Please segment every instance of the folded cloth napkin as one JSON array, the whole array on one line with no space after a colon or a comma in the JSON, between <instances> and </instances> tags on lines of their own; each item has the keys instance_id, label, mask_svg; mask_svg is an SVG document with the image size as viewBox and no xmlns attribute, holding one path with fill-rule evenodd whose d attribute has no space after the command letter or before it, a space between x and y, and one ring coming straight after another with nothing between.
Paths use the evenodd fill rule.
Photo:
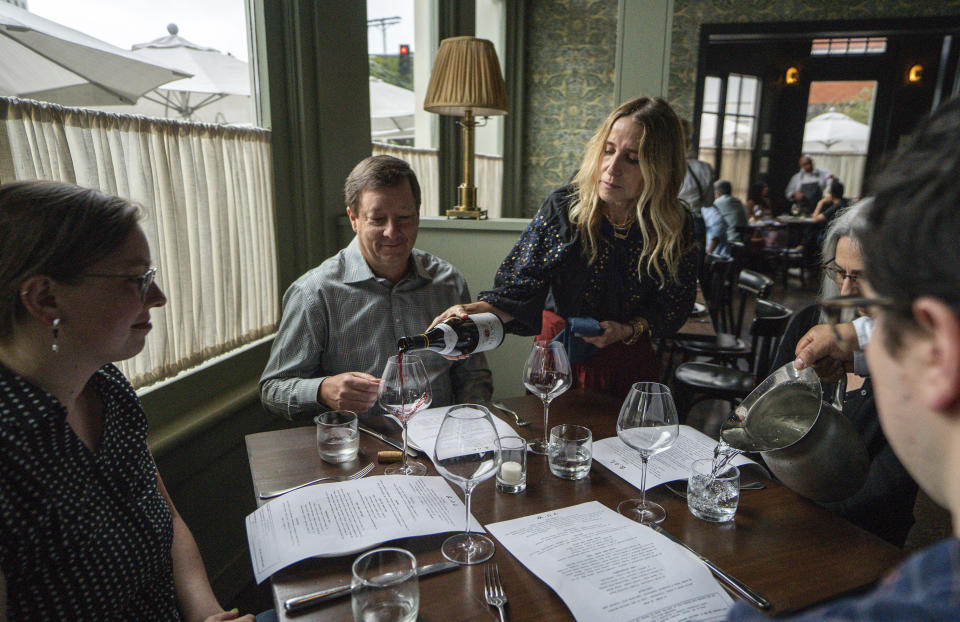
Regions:
<instances>
[{"instance_id":1,"label":"folded cloth napkin","mask_svg":"<svg viewBox=\"0 0 960 622\"><path fill-rule=\"evenodd\" d=\"M584 341L580 336L597 336L604 332L598 320L588 317L574 317L566 318L564 330L557 334L553 340L563 343L571 364L579 363L589 358L600 349Z\"/></svg>"}]
</instances>

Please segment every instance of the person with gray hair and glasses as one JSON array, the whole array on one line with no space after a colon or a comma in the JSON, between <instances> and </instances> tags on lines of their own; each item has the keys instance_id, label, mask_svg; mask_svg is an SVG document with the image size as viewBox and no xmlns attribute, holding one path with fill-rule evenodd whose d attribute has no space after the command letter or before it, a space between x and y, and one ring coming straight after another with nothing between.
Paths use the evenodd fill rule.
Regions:
<instances>
[{"instance_id":1,"label":"person with gray hair and glasses","mask_svg":"<svg viewBox=\"0 0 960 622\"><path fill-rule=\"evenodd\" d=\"M913 507L918 487L894 454L880 427L870 378L853 372L843 372L842 378L846 384L842 402L844 414L854 425L867 449L871 462L866 482L856 493L844 500L822 504L848 520L898 546L902 546L913 521ZM870 199L842 211L831 223L826 232L822 250L822 278L820 294L823 299L839 296L860 296L864 274L864 261L858 230L862 225ZM814 325L827 323L828 318L818 304L812 304L795 313L786 330L774 363L774 369L794 360L797 343ZM862 309L849 308L844 312L843 321L850 322L859 317L858 323L869 320ZM823 382L824 395L832 396L837 388L834 382Z\"/></svg>"}]
</instances>

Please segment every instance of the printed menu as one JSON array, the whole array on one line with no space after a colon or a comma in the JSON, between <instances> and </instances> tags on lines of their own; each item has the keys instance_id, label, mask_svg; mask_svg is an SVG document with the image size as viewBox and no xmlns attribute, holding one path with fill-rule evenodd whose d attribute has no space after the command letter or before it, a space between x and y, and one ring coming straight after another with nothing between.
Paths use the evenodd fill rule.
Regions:
<instances>
[{"instance_id":1,"label":"printed menu","mask_svg":"<svg viewBox=\"0 0 960 622\"><path fill-rule=\"evenodd\" d=\"M459 497L441 476L419 477L392 475L367 477L352 481L309 486L276 498L246 517L245 522L249 547L256 581L261 582L277 571L293 563L309 557L329 557L352 554L394 539L463 530L464 526L465 508ZM471 516L471 530L482 531L482 525Z\"/></svg>"},{"instance_id":2,"label":"printed menu","mask_svg":"<svg viewBox=\"0 0 960 622\"><path fill-rule=\"evenodd\" d=\"M717 582L705 565L689 552L652 529L619 514L596 501L488 525L487 530L525 566L553 589L564 602L578 622L604 621L665 622L695 620L707 622L724 619L733 600Z\"/></svg>"},{"instance_id":3,"label":"printed menu","mask_svg":"<svg viewBox=\"0 0 960 622\"><path fill-rule=\"evenodd\" d=\"M671 481L682 480L686 481L690 473L691 463L698 459L712 458L717 441L696 429L686 425L681 425L679 436L672 447L649 458L646 483L648 491L652 487ZM635 487L641 487L642 461L639 452L628 446L617 437L610 437L593 443L593 459L603 465ZM741 454L732 459L731 464L741 467L753 467L769 478L769 474L763 466Z\"/></svg>"}]
</instances>

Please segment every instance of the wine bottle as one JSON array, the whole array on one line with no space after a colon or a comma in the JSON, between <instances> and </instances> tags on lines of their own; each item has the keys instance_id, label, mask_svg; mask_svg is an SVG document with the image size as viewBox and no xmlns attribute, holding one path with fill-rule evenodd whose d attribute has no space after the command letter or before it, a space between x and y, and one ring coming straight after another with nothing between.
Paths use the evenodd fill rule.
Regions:
<instances>
[{"instance_id":1,"label":"wine bottle","mask_svg":"<svg viewBox=\"0 0 960 622\"><path fill-rule=\"evenodd\" d=\"M499 317L492 313L470 314L465 320L457 317L449 318L424 333L400 338L397 345L399 352L427 349L446 356L456 356L467 355L494 349L502 343L504 335L503 325Z\"/></svg>"}]
</instances>

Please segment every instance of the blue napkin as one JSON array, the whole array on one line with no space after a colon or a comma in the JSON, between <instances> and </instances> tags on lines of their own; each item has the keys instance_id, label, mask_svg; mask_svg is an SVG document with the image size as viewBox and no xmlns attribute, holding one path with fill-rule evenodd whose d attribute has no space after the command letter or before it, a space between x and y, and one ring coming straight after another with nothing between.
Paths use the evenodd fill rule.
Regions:
<instances>
[{"instance_id":1,"label":"blue napkin","mask_svg":"<svg viewBox=\"0 0 960 622\"><path fill-rule=\"evenodd\" d=\"M565 319L565 328L552 340L563 343L571 364L579 363L589 358L600 349L595 346L584 341L580 336L597 336L604 332L598 320L588 317L574 317Z\"/></svg>"}]
</instances>

